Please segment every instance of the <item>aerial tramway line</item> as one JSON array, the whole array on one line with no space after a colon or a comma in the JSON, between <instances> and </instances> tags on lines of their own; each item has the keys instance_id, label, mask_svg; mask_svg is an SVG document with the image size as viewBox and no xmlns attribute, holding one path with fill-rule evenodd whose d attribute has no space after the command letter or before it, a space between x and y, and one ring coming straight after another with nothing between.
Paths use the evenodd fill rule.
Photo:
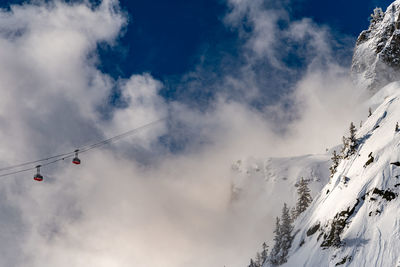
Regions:
<instances>
[{"instance_id":1,"label":"aerial tramway line","mask_svg":"<svg viewBox=\"0 0 400 267\"><path fill-rule=\"evenodd\" d=\"M72 158L72 163L76 165L81 165L81 160L78 155L117 141L134 134L140 131L153 126L167 119L163 118L152 122L133 129L129 131L123 133L101 141L85 146L78 148L73 151L41 159L23 163L6 167L0 168L0 177L4 177L37 169L36 170L36 173L33 178L36 181L40 182L44 180L44 178L40 171L41 168L57 162ZM23 169L21 168L35 164L36 166ZM10 171L6 173L1 173L6 171Z\"/></svg>"}]
</instances>

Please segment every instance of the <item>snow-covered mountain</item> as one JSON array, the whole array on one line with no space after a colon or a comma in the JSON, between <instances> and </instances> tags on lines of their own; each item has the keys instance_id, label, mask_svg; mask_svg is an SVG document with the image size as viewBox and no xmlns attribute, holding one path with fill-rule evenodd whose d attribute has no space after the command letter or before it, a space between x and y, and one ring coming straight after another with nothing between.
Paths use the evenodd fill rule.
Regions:
<instances>
[{"instance_id":1,"label":"snow-covered mountain","mask_svg":"<svg viewBox=\"0 0 400 267\"><path fill-rule=\"evenodd\" d=\"M298 218L294 230L295 236L288 261L284 266L400 266L400 249L399 245L400 231L400 217L398 213L400 206L399 196L400 190L400 132L395 130L396 124L400 119L400 83L394 82L381 90L370 100L371 104L382 103L368 119L356 134L359 141L357 152L346 159L342 159L333 178L321 191L314 201L309 209Z\"/></svg>"},{"instance_id":2,"label":"snow-covered mountain","mask_svg":"<svg viewBox=\"0 0 400 267\"><path fill-rule=\"evenodd\" d=\"M250 158L236 161L232 166L233 181L232 188L232 198L233 204L238 203L249 194L253 195L257 194L263 197L262 201L274 202L278 212L276 217L279 213L285 201L290 206L294 205L297 198L296 185L301 178L308 180L312 195L314 196L327 184L329 177L330 156L328 153L319 155L308 155L297 157L256 159ZM266 213L270 213L271 208L266 205L262 205L266 208Z\"/></svg>"},{"instance_id":3,"label":"snow-covered mountain","mask_svg":"<svg viewBox=\"0 0 400 267\"><path fill-rule=\"evenodd\" d=\"M330 154L315 156L310 155L302 157L281 159L269 159L265 161L250 160L244 163L239 161L233 168L239 172L233 191L240 193L252 184L242 182L248 179L264 181L266 187L262 189L266 196L282 198L274 213L278 215L284 201L293 207L297 197L295 185L301 177L309 179L313 200L309 208L295 220L292 233L293 239L286 262L281 266L319 266L400 266L400 216L398 212L400 208L400 126L400 50L400 0L395 0L384 13L381 9L374 9L369 29L362 32L357 41L352 62L351 73L358 86L367 90L371 96L365 105L373 107L374 111L356 133L352 153L343 154L335 173L331 178L328 171L331 164ZM271 262L267 260L262 267L270 266ZM277 193L284 191L289 192L285 195Z\"/></svg>"},{"instance_id":4,"label":"snow-covered mountain","mask_svg":"<svg viewBox=\"0 0 400 267\"><path fill-rule=\"evenodd\" d=\"M400 79L400 1L398 0L390 5L385 12L377 8L371 16L371 22L369 28L361 33L356 43L351 70L352 76L355 81L360 87L367 88L372 94L376 92L381 88L389 83Z\"/></svg>"},{"instance_id":5,"label":"snow-covered mountain","mask_svg":"<svg viewBox=\"0 0 400 267\"><path fill-rule=\"evenodd\" d=\"M294 207L297 199L297 189L296 185L302 177L309 182L312 197L316 196L327 183L329 179L329 167L331 163L329 154L321 155L307 155L298 157L286 158L268 158L260 159L250 158L238 160L232 165L231 207L233 212L238 211L253 221L253 228L250 230L258 233L249 245L251 249L248 257L254 257L256 252L260 249L263 242L271 243L273 237L272 228L275 222L276 217L281 215L282 208L285 202L290 207Z\"/></svg>"},{"instance_id":6,"label":"snow-covered mountain","mask_svg":"<svg viewBox=\"0 0 400 267\"><path fill-rule=\"evenodd\" d=\"M374 10L369 29L361 33L357 41L352 64L352 74L359 86L368 90L372 96L368 101L368 106L377 107L373 113L356 133L357 144L355 153L341 159L336 172L329 182L317 195L309 208L296 219L293 232L294 237L287 261L284 266L400 266L400 217L397 213L400 209L400 131L397 125L400 120L400 63L400 0L397 0L390 5L384 14L379 8ZM263 266L269 266L268 262Z\"/></svg>"}]
</instances>

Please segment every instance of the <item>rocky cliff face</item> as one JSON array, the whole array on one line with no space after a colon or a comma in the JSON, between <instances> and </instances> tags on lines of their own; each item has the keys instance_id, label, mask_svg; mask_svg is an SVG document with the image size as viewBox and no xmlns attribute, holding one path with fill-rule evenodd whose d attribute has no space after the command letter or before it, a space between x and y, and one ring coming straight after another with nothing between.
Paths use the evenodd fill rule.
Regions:
<instances>
[{"instance_id":1,"label":"rocky cliff face","mask_svg":"<svg viewBox=\"0 0 400 267\"><path fill-rule=\"evenodd\" d=\"M361 33L357 41L353 57L351 72L353 79L358 86L365 88L372 94L376 92L381 88L394 81L400 80L400 0L397 0L391 4L385 12L380 9L375 9L371 17L369 28Z\"/></svg>"}]
</instances>

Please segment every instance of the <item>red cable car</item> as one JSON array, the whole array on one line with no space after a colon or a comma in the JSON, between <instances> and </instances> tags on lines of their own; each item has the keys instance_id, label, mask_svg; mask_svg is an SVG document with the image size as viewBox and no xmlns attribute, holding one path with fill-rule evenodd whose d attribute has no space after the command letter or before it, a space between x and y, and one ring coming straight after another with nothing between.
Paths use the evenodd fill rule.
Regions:
<instances>
[{"instance_id":1,"label":"red cable car","mask_svg":"<svg viewBox=\"0 0 400 267\"><path fill-rule=\"evenodd\" d=\"M79 150L75 150L75 156L72 161L72 163L76 164L77 165L81 164L81 160L78 158L78 154Z\"/></svg>"},{"instance_id":2,"label":"red cable car","mask_svg":"<svg viewBox=\"0 0 400 267\"><path fill-rule=\"evenodd\" d=\"M39 166L36 166L37 170L37 174L34 175L34 180L38 181L40 181L38 182L43 181L43 177L40 173L40 169L41 165L37 165Z\"/></svg>"}]
</instances>

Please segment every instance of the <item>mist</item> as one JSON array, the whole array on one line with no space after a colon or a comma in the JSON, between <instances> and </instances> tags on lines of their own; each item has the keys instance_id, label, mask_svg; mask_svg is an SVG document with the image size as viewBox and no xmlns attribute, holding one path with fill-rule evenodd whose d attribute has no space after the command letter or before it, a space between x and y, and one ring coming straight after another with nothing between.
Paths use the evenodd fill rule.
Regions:
<instances>
[{"instance_id":1,"label":"mist","mask_svg":"<svg viewBox=\"0 0 400 267\"><path fill-rule=\"evenodd\" d=\"M244 45L240 48L245 56L238 65L234 75L227 74L222 64L215 96L209 109L199 110L182 101L167 101L158 94L164 85L148 73L136 74L127 79L115 79L99 70L98 44L115 47L129 20L120 9L118 1L104 0L96 7L85 1L69 4L60 1L29 3L11 6L10 11L0 10L0 117L1 137L0 162L2 167L63 152L143 125L162 118L169 119L117 143L80 156L83 164L77 167L66 161L42 169L46 181L38 184L32 180L33 172L1 178L0 266L94 266L98 267L149 266L171 267L190 266L244 266L260 242L271 239L272 233L270 227L276 214L257 214L257 205L268 205L259 201L259 195L245 201L253 207L232 206L231 197L232 174L231 165L237 159L248 157L264 158L300 155L308 153L324 153L325 149L339 144L351 121L357 122L367 115L367 108L362 105L363 94L348 79L348 67L337 61L333 50L331 36L327 27L317 25L310 20L291 21L290 16L282 7L261 1L227 1L228 11L224 23L235 32ZM302 69L300 78L290 83L278 98L261 107L254 105L254 100L263 98L265 90L274 91L279 81L265 81L261 74L269 68L290 75L296 71L284 62L281 48L286 42L306 44L297 53L306 63ZM168 145L169 140L185 143L184 148L175 153ZM120 93L122 105L114 107L111 100L116 87ZM241 27L245 17L252 31L244 33ZM288 26L282 29L277 25L283 20Z\"/></svg>"}]
</instances>

